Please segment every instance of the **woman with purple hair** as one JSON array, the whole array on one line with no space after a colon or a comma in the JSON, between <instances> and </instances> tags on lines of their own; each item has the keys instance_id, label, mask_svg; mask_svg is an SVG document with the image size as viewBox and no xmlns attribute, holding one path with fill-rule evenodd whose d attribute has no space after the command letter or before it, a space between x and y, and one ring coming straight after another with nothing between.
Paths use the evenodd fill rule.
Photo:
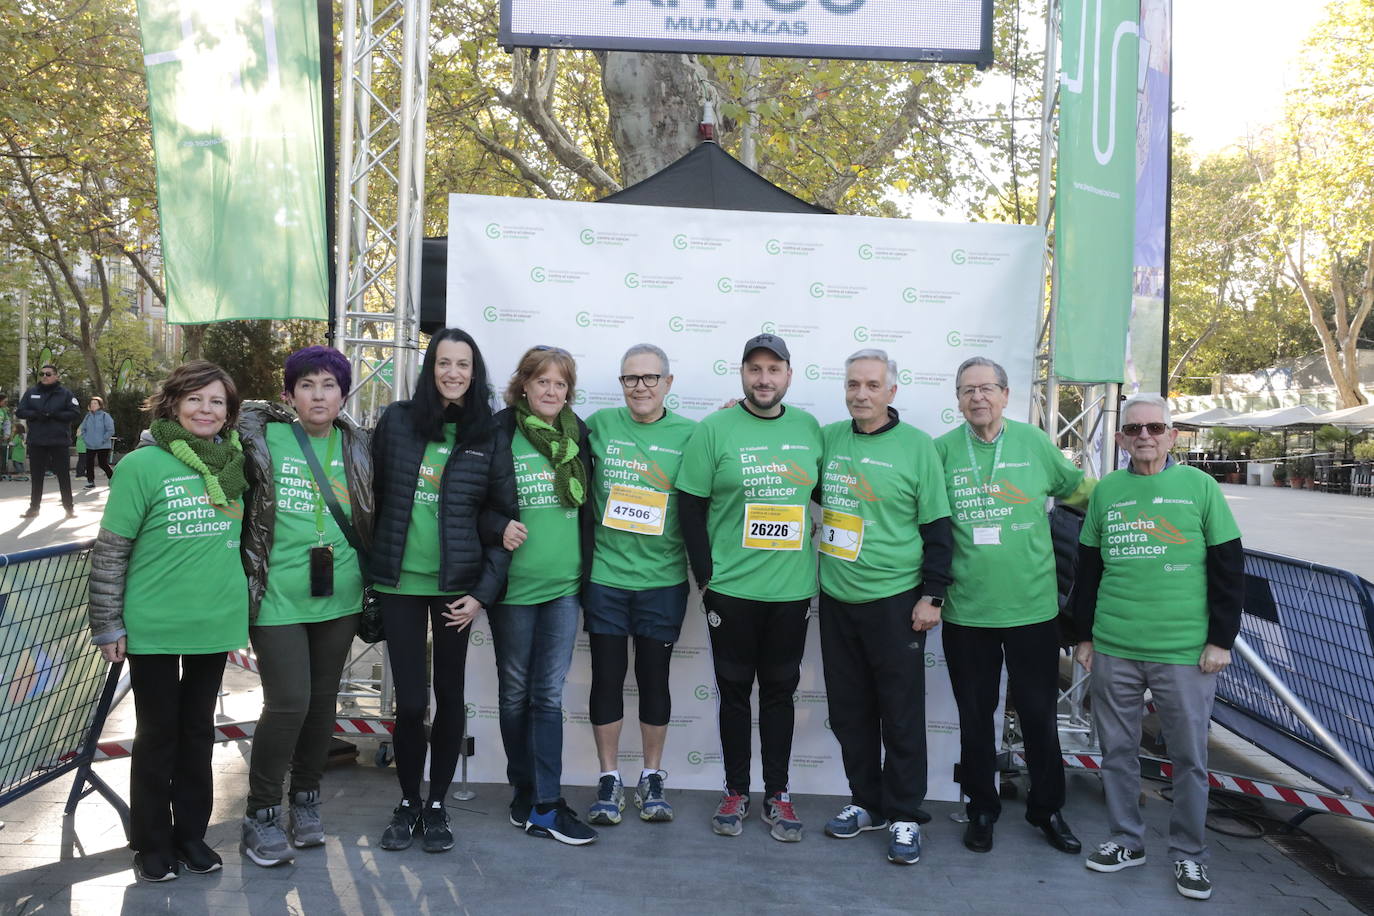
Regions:
<instances>
[{"instance_id":1,"label":"woman with purple hair","mask_svg":"<svg viewBox=\"0 0 1374 916\"><path fill-rule=\"evenodd\" d=\"M252 744L246 812L242 826L242 852L264 868L292 860L292 849L323 845L320 785L333 729L341 671L357 630L364 582L355 543L367 548L371 541L373 507L371 446L364 432L339 414L351 388L351 366L342 353L326 346L310 346L292 353L284 363L284 404L251 401L243 405L239 428L251 490L245 510L241 551L249 586L250 637L260 668L264 702ZM283 783L289 768L288 817L281 813ZM345 530L336 519L338 511L347 519Z\"/></svg>"}]
</instances>

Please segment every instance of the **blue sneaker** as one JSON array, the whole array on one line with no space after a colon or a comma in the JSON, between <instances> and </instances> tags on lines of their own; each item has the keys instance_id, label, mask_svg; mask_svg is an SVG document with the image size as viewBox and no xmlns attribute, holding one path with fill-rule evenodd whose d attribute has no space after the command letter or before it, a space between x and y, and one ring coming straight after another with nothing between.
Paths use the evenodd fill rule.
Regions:
<instances>
[{"instance_id":1,"label":"blue sneaker","mask_svg":"<svg viewBox=\"0 0 1374 916\"><path fill-rule=\"evenodd\" d=\"M867 809L851 804L846 804L837 815L825 824L824 832L831 837L844 839L856 837L862 832L883 829L889 825L886 819L875 819Z\"/></svg>"},{"instance_id":2,"label":"blue sneaker","mask_svg":"<svg viewBox=\"0 0 1374 916\"><path fill-rule=\"evenodd\" d=\"M920 828L915 822L895 821L888 828L891 836L887 852L887 861L902 865L916 864L920 858Z\"/></svg>"},{"instance_id":3,"label":"blue sneaker","mask_svg":"<svg viewBox=\"0 0 1374 916\"><path fill-rule=\"evenodd\" d=\"M588 823L598 825L616 825L620 823L625 805L623 782L616 776L610 774L601 777L599 781L596 801L590 806L588 813Z\"/></svg>"},{"instance_id":4,"label":"blue sneaker","mask_svg":"<svg viewBox=\"0 0 1374 916\"><path fill-rule=\"evenodd\" d=\"M663 785L665 773L661 770L642 776L636 789L634 797L635 804L640 810L640 819L647 822L667 822L673 820L674 813L672 807L664 798Z\"/></svg>"},{"instance_id":5,"label":"blue sneaker","mask_svg":"<svg viewBox=\"0 0 1374 916\"><path fill-rule=\"evenodd\" d=\"M742 822L749 814L749 796L733 794L727 790L722 796L711 822L714 833L725 836L739 836L742 831Z\"/></svg>"},{"instance_id":6,"label":"blue sneaker","mask_svg":"<svg viewBox=\"0 0 1374 916\"><path fill-rule=\"evenodd\" d=\"M529 835L554 839L565 844L578 846L590 843L597 839L597 833L586 825L582 824L575 814L566 804L563 799L559 799L555 806L549 811L540 813L537 806L531 811L524 831Z\"/></svg>"}]
</instances>

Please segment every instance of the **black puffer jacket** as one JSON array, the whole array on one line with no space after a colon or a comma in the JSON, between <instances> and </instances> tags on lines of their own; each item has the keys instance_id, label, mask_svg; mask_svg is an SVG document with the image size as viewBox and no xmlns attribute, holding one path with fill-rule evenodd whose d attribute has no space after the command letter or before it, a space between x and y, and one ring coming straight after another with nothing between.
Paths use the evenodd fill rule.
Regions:
<instances>
[{"instance_id":1,"label":"black puffer jacket","mask_svg":"<svg viewBox=\"0 0 1374 916\"><path fill-rule=\"evenodd\" d=\"M269 423L293 423L297 417L283 405L261 401L250 401L243 404L237 426L245 453L245 472L251 487L246 500L241 549L241 556L248 579L250 620L256 619L267 585L269 571L268 563L275 536L276 506L276 486L266 430ZM366 552L371 546L374 505L372 486L372 459L369 439L366 432L341 416L334 423L341 432L342 459L348 486L352 524Z\"/></svg>"},{"instance_id":2,"label":"black puffer jacket","mask_svg":"<svg viewBox=\"0 0 1374 916\"><path fill-rule=\"evenodd\" d=\"M81 413L79 404L72 392L61 385L56 383L49 385L37 384L25 391L15 409L15 415L27 422L27 441L30 446L69 446L73 443L71 424L80 419Z\"/></svg>"},{"instance_id":3,"label":"black puffer jacket","mask_svg":"<svg viewBox=\"0 0 1374 916\"><path fill-rule=\"evenodd\" d=\"M439 512L440 565L438 585L441 592L462 591L472 595L485 607L493 606L503 590L512 555L500 544L505 520L519 518L509 436L496 423L488 423L481 429L459 422L458 439L441 475ZM399 580L419 470L428 443L411 422L412 401L399 401L387 407L373 434L373 478L376 501L370 571L375 582L393 587Z\"/></svg>"}]
</instances>

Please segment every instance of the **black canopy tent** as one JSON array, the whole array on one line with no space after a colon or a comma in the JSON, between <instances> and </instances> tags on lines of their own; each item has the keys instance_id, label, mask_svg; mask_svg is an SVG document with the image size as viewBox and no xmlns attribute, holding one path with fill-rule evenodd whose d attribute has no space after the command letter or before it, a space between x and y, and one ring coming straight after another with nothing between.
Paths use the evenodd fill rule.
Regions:
<instances>
[{"instance_id":1,"label":"black canopy tent","mask_svg":"<svg viewBox=\"0 0 1374 916\"><path fill-rule=\"evenodd\" d=\"M605 203L710 209L779 212L815 215L834 212L800 199L762 178L710 140L705 140L683 157L646 179L598 201ZM421 282L420 325L422 332L432 333L446 324L447 237L423 239Z\"/></svg>"}]
</instances>

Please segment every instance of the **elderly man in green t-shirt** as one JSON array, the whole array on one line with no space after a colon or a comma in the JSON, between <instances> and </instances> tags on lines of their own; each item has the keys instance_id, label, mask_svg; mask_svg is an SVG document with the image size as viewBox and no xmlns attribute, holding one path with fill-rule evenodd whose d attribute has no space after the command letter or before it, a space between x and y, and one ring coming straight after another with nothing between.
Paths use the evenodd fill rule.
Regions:
<instances>
[{"instance_id":1,"label":"elderly man in green t-shirt","mask_svg":"<svg viewBox=\"0 0 1374 916\"><path fill-rule=\"evenodd\" d=\"M1174 463L1169 453L1176 437L1164 399L1141 395L1125 402L1116 444L1130 454L1130 467L1107 475L1093 493L1082 530L1074 609L1079 632L1092 635L1076 647L1075 658L1092 673L1093 710L1102 752L1102 775L1111 835L1085 863L1092 871L1113 872L1144 863L1145 826L1139 810L1140 776L1138 757L1145 690L1150 690L1173 763L1173 807L1168 836L1178 892L1189 899L1207 899L1213 893L1206 869L1205 823L1208 803L1207 738L1217 674L1231 662L1230 648L1240 628L1244 556L1237 525L1216 482L1201 470Z\"/></svg>"}]
</instances>

